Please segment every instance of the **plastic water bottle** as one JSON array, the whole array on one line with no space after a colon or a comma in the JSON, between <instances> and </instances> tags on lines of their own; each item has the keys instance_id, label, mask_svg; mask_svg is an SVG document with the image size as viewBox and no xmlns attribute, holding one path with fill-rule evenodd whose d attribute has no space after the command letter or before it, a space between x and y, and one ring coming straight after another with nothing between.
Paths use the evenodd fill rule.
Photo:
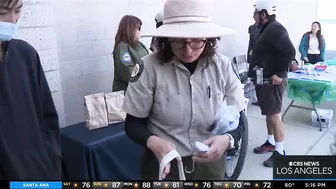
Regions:
<instances>
[{"instance_id":1,"label":"plastic water bottle","mask_svg":"<svg viewBox=\"0 0 336 189\"><path fill-rule=\"evenodd\" d=\"M257 85L262 85L263 83L263 68L258 68L257 66L256 71L256 81Z\"/></svg>"}]
</instances>

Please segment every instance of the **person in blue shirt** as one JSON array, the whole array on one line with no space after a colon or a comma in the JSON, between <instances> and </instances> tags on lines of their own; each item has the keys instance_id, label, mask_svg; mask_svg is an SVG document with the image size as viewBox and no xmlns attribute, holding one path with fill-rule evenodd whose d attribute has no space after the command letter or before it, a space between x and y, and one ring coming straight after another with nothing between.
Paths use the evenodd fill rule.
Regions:
<instances>
[{"instance_id":1,"label":"person in blue shirt","mask_svg":"<svg viewBox=\"0 0 336 189\"><path fill-rule=\"evenodd\" d=\"M301 55L301 61L302 59L305 63L309 63L314 64L318 62L323 62L325 59L324 55L325 53L325 49L326 45L325 40L322 34L321 35L322 30L321 25L319 22L315 21L316 22L313 22L311 27L311 31L307 32L302 36L299 48L299 51Z\"/></svg>"}]
</instances>

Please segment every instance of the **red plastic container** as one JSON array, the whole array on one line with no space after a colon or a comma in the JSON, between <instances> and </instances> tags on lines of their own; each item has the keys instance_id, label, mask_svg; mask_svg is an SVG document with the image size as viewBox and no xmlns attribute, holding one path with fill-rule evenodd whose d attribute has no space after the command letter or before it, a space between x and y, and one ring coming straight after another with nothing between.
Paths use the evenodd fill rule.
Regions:
<instances>
[{"instance_id":1,"label":"red plastic container","mask_svg":"<svg viewBox=\"0 0 336 189\"><path fill-rule=\"evenodd\" d=\"M327 69L327 65L315 65L315 68L313 69L318 70L325 71Z\"/></svg>"}]
</instances>

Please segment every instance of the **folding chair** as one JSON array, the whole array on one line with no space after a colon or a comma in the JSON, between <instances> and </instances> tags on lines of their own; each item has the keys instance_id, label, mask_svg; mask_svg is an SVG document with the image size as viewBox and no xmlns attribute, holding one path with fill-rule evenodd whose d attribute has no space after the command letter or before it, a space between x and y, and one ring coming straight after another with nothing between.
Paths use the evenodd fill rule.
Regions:
<instances>
[{"instance_id":1,"label":"folding chair","mask_svg":"<svg viewBox=\"0 0 336 189\"><path fill-rule=\"evenodd\" d=\"M246 55L239 55L234 57L232 63L234 70L236 73L238 77L244 85L246 83L248 79L247 75L248 69L248 64L246 59Z\"/></svg>"},{"instance_id":2,"label":"folding chair","mask_svg":"<svg viewBox=\"0 0 336 189\"><path fill-rule=\"evenodd\" d=\"M254 95L255 87L253 83L248 77L247 75L249 66L247 62L246 55L241 55L233 57L232 66L235 73L241 82L244 86L244 93L246 97L246 98L253 97ZM253 93L253 94L250 93L254 92Z\"/></svg>"}]
</instances>

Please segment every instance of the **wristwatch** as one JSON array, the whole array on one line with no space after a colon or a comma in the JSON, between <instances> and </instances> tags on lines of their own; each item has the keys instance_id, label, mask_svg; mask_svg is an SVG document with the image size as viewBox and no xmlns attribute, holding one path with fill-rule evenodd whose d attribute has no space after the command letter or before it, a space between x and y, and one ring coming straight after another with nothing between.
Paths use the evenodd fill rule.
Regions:
<instances>
[{"instance_id":1,"label":"wristwatch","mask_svg":"<svg viewBox=\"0 0 336 189\"><path fill-rule=\"evenodd\" d=\"M230 140L229 142L229 146L227 150L229 150L233 148L234 148L234 139L232 135L231 134L227 134L225 135L229 136Z\"/></svg>"}]
</instances>

